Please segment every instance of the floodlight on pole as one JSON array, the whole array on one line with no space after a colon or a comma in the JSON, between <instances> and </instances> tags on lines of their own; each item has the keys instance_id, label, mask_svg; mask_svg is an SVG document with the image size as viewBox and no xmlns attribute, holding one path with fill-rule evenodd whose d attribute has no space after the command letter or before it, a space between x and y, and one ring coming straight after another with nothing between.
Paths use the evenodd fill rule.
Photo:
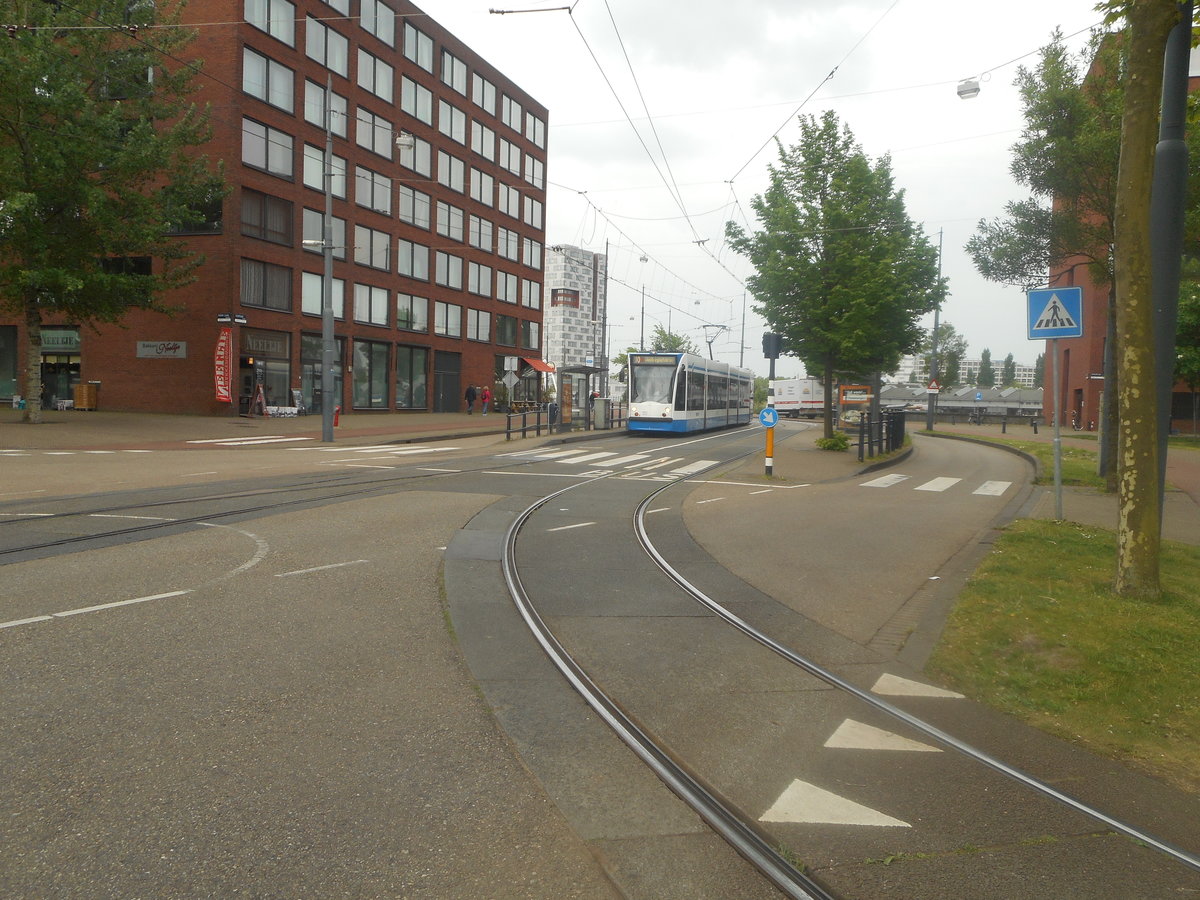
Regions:
<instances>
[{"instance_id":1,"label":"floodlight on pole","mask_svg":"<svg viewBox=\"0 0 1200 900\"><path fill-rule=\"evenodd\" d=\"M957 94L960 99L972 99L978 96L980 92L980 79L976 77L961 80L957 87Z\"/></svg>"}]
</instances>

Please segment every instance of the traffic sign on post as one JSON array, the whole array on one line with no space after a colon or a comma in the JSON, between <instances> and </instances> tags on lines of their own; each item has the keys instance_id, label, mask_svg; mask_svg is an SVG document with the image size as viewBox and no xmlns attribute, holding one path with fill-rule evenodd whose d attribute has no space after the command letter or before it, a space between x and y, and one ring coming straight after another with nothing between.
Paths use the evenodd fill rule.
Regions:
<instances>
[{"instance_id":1,"label":"traffic sign on post","mask_svg":"<svg viewBox=\"0 0 1200 900\"><path fill-rule=\"evenodd\" d=\"M760 413L759 419L761 424L765 427L772 428L777 424L779 417L777 410L772 407L765 407Z\"/></svg>"},{"instance_id":2,"label":"traffic sign on post","mask_svg":"<svg viewBox=\"0 0 1200 900\"><path fill-rule=\"evenodd\" d=\"M779 419L779 415L776 409L768 406L761 411L759 418L766 431L765 464L765 474L769 477L773 475L774 429Z\"/></svg>"},{"instance_id":3,"label":"traffic sign on post","mask_svg":"<svg viewBox=\"0 0 1200 900\"><path fill-rule=\"evenodd\" d=\"M1037 340L1082 337L1083 331L1082 289L1078 287L1028 291L1028 340Z\"/></svg>"}]
</instances>

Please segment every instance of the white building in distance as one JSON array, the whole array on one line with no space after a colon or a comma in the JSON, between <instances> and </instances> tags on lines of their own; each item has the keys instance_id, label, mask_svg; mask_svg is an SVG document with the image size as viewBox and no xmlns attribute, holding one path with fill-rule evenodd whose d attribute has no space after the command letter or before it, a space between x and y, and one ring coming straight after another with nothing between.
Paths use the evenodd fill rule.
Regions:
<instances>
[{"instance_id":1,"label":"white building in distance","mask_svg":"<svg viewBox=\"0 0 1200 900\"><path fill-rule=\"evenodd\" d=\"M543 322L543 359L558 368L581 366L596 367L607 373L609 348L605 346L607 312L606 305L607 260L604 254L595 253L570 245L556 245L547 248L544 267ZM602 375L599 382L592 382L598 389L605 392L607 379ZM582 390L582 378L579 378L578 390Z\"/></svg>"}]
</instances>

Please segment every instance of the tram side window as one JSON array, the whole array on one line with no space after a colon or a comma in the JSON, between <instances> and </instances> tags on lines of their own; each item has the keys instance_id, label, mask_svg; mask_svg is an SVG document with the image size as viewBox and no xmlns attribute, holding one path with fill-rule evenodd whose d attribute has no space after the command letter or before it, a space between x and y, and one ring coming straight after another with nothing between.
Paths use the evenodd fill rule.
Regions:
<instances>
[{"instance_id":1,"label":"tram side window","mask_svg":"<svg viewBox=\"0 0 1200 900\"><path fill-rule=\"evenodd\" d=\"M728 380L727 376L717 375L710 375L709 382L709 393L707 407L711 410L723 410L726 405L726 396L728 392Z\"/></svg>"},{"instance_id":2,"label":"tram side window","mask_svg":"<svg viewBox=\"0 0 1200 900\"><path fill-rule=\"evenodd\" d=\"M691 371L687 373L688 390L687 405L687 410L703 410L705 406L705 377L703 372Z\"/></svg>"}]
</instances>

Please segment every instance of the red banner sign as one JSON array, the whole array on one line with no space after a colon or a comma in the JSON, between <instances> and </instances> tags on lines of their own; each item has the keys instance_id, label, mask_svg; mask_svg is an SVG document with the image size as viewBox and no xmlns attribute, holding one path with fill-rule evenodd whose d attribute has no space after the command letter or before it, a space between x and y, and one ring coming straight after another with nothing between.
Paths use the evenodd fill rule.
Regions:
<instances>
[{"instance_id":1,"label":"red banner sign","mask_svg":"<svg viewBox=\"0 0 1200 900\"><path fill-rule=\"evenodd\" d=\"M218 402L232 403L232 376L233 339L231 328L222 328L216 345L214 358L215 398Z\"/></svg>"}]
</instances>

